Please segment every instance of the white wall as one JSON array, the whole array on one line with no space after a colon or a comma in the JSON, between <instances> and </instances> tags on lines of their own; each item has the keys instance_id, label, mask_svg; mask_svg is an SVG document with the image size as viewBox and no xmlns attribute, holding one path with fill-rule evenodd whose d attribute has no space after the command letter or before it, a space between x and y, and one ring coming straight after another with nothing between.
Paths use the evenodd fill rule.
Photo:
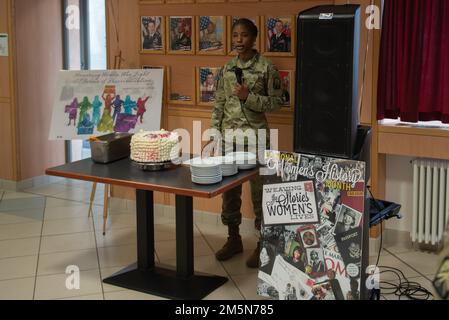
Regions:
<instances>
[{"instance_id":1,"label":"white wall","mask_svg":"<svg viewBox=\"0 0 449 320\"><path fill-rule=\"evenodd\" d=\"M398 156L387 156L386 187L386 196L384 200L401 204L401 213L403 217L402 219L393 218L386 221L386 228L410 232L412 227L413 201L413 170L411 162L413 158Z\"/></svg>"}]
</instances>

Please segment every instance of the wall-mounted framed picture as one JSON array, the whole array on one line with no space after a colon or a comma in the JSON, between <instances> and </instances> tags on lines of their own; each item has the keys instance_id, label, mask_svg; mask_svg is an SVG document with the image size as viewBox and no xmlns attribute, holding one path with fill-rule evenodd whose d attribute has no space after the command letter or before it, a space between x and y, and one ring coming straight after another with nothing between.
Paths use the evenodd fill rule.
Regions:
<instances>
[{"instance_id":1,"label":"wall-mounted framed picture","mask_svg":"<svg viewBox=\"0 0 449 320\"><path fill-rule=\"evenodd\" d=\"M203 106L213 106L215 101L215 92L217 88L218 77L221 67L197 67L196 72L196 88L197 104Z\"/></svg>"},{"instance_id":2,"label":"wall-mounted framed picture","mask_svg":"<svg viewBox=\"0 0 449 320\"><path fill-rule=\"evenodd\" d=\"M282 109L291 109L294 105L294 99L295 87L294 89L295 78L294 71L290 70L278 70L281 79L282 95L284 102L283 106L282 104Z\"/></svg>"},{"instance_id":3,"label":"wall-mounted framed picture","mask_svg":"<svg viewBox=\"0 0 449 320\"><path fill-rule=\"evenodd\" d=\"M237 55L237 54L232 44L232 38L233 34L232 29L234 24L238 19L242 18L246 18L252 21L256 26L258 30L258 36L254 45L254 49L258 51L260 51L260 41L261 35L260 37L261 32L260 27L260 20L258 16L228 16L228 28L229 36L227 37L228 41L227 45L228 51L228 55Z\"/></svg>"},{"instance_id":4,"label":"wall-mounted framed picture","mask_svg":"<svg viewBox=\"0 0 449 320\"><path fill-rule=\"evenodd\" d=\"M193 16L169 16L166 21L167 21L166 28L167 32L167 53L172 54L194 54L195 52L194 45L195 41L194 18Z\"/></svg>"},{"instance_id":5,"label":"wall-mounted framed picture","mask_svg":"<svg viewBox=\"0 0 449 320\"><path fill-rule=\"evenodd\" d=\"M264 16L262 30L263 41L262 52L268 56L294 56L295 40L295 16Z\"/></svg>"},{"instance_id":6,"label":"wall-mounted framed picture","mask_svg":"<svg viewBox=\"0 0 449 320\"><path fill-rule=\"evenodd\" d=\"M188 105L195 105L195 85L194 81L195 77L195 68L176 68L167 66L166 71L167 76L166 79L166 87L167 101L169 104Z\"/></svg>"},{"instance_id":7,"label":"wall-mounted framed picture","mask_svg":"<svg viewBox=\"0 0 449 320\"><path fill-rule=\"evenodd\" d=\"M150 53L163 54L165 51L165 28L164 17L160 16L141 16L140 22L141 36L141 53Z\"/></svg>"},{"instance_id":8,"label":"wall-mounted framed picture","mask_svg":"<svg viewBox=\"0 0 449 320\"><path fill-rule=\"evenodd\" d=\"M202 55L226 55L226 43L227 35L226 24L226 20L225 16L198 16L196 20L197 39L196 46L196 53Z\"/></svg>"}]
</instances>

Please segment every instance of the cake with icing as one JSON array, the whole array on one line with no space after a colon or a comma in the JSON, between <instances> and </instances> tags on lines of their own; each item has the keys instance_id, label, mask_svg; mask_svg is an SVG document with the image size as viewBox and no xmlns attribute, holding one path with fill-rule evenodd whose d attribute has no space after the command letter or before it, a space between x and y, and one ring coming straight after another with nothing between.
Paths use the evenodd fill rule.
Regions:
<instances>
[{"instance_id":1,"label":"cake with icing","mask_svg":"<svg viewBox=\"0 0 449 320\"><path fill-rule=\"evenodd\" d=\"M177 157L177 145L179 141L178 137L178 133L162 130L158 131L141 131L133 135L131 139L130 150L130 156L133 161L144 163L156 163L169 161Z\"/></svg>"}]
</instances>

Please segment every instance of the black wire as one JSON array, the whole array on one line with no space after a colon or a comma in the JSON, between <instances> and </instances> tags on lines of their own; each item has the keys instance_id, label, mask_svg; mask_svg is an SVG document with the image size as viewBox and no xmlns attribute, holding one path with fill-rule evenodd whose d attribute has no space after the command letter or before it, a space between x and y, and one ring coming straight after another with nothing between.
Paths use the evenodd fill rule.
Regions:
<instances>
[{"instance_id":1,"label":"black wire","mask_svg":"<svg viewBox=\"0 0 449 320\"><path fill-rule=\"evenodd\" d=\"M385 209L379 205L378 200L374 197L372 192L371 191L371 187L369 186L367 186L367 190L368 190L371 196L374 201L374 203L376 206L378 210L380 210Z\"/></svg>"},{"instance_id":2,"label":"black wire","mask_svg":"<svg viewBox=\"0 0 449 320\"><path fill-rule=\"evenodd\" d=\"M386 270L380 271L379 276L383 273L393 273L398 279L399 284L394 282L386 281L380 281L379 286L382 293L381 297L386 298L383 294L393 294L397 296L401 301L401 298L406 297L412 300L429 300L431 297L433 300L433 294L425 288L420 285L419 283L411 281L407 279L402 271L396 268L387 266L379 266L380 257L383 245L383 225L381 221L380 226L381 230L380 235L380 245L376 265L376 267L384 269ZM374 201L374 203L379 210L382 210L377 200L373 195L370 189L370 186L366 186L369 192Z\"/></svg>"},{"instance_id":3,"label":"black wire","mask_svg":"<svg viewBox=\"0 0 449 320\"><path fill-rule=\"evenodd\" d=\"M380 243L378 255L376 263L376 267L378 267L380 259L382 249L383 245L383 223L380 223L380 230L381 228L380 237Z\"/></svg>"},{"instance_id":4,"label":"black wire","mask_svg":"<svg viewBox=\"0 0 449 320\"><path fill-rule=\"evenodd\" d=\"M391 282L395 280L385 281L380 281L380 289L383 294L393 294L397 296L401 301L401 298L405 297L412 300L426 300L433 299L433 294L425 288L421 286L418 282L410 281L407 279L402 271L396 268L387 266L380 266L378 267L386 270L381 271L380 274L385 273L393 273L397 278L399 283Z\"/></svg>"}]
</instances>

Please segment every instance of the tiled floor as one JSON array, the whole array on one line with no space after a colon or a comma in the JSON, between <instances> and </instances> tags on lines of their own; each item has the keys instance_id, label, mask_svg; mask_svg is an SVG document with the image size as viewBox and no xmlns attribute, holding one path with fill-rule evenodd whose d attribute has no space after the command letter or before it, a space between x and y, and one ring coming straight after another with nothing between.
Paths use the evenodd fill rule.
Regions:
<instances>
[{"instance_id":1,"label":"tiled floor","mask_svg":"<svg viewBox=\"0 0 449 320\"><path fill-rule=\"evenodd\" d=\"M59 182L18 192L0 191L0 299L161 299L157 297L105 284L101 280L136 261L136 224L135 213L122 207L112 207L107 224L106 235L102 235L102 216L103 186L98 185L93 218L87 216L91 184L80 181L66 179ZM245 259L255 247L257 239L254 233L242 233L245 252L226 262L220 262L215 259L214 252L221 247L226 239L226 229L222 226L209 223L195 223L194 235L195 255L195 270L226 276L231 280L210 295L205 299L262 299L256 295L255 289L257 270L246 268ZM437 268L438 256L414 251L406 246L386 243L380 259L380 265L400 269L409 280L418 283L433 292L431 280ZM161 263L174 266L173 253L175 249L175 221L167 217L156 219L155 235L156 241L156 260ZM67 290L66 285L67 276L66 268L71 265L79 266L81 279L79 290ZM381 279L397 284L399 280L391 271L381 274ZM385 291L382 299L398 299L395 295ZM375 263L377 256L373 252L370 263Z\"/></svg>"}]
</instances>

